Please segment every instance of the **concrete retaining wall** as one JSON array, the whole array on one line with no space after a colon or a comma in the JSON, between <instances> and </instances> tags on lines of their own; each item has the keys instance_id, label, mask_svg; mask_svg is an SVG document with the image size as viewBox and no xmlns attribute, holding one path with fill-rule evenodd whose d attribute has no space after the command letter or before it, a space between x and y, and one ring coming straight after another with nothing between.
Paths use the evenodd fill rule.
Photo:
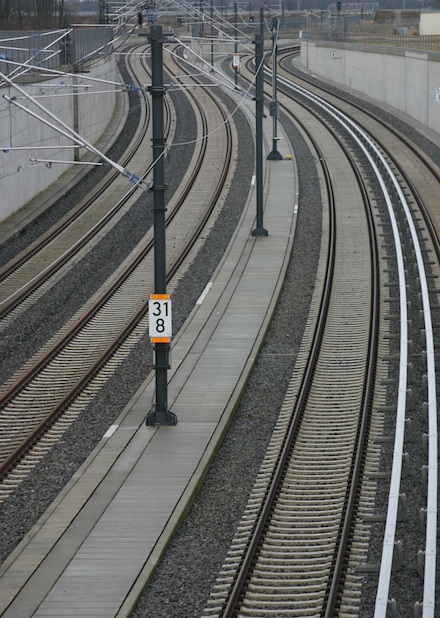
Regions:
<instances>
[{"instance_id":1,"label":"concrete retaining wall","mask_svg":"<svg viewBox=\"0 0 440 618\"><path fill-rule=\"evenodd\" d=\"M370 46L355 46L349 44L301 40L301 62L309 71L362 93L375 100L386 104L406 114L440 135L440 53L426 52L393 48L379 48Z\"/></svg>"},{"instance_id":2,"label":"concrete retaining wall","mask_svg":"<svg viewBox=\"0 0 440 618\"><path fill-rule=\"evenodd\" d=\"M78 128L75 129L79 134L94 145L106 128L113 114L116 100L115 86L96 82L91 89L90 87L88 96L78 96ZM103 80L120 81L116 73L115 60L114 56L109 56L106 60L94 67L90 75ZM91 82L84 80L80 81L85 85ZM94 89L97 93L93 94Z\"/></svg>"},{"instance_id":3,"label":"concrete retaining wall","mask_svg":"<svg viewBox=\"0 0 440 618\"><path fill-rule=\"evenodd\" d=\"M53 124L57 123L11 86L2 86L0 93L0 220L4 220L45 189L69 168L76 155L81 157L85 154L85 149L71 148L73 142L14 104L7 101L4 96L12 98L21 106ZM115 60L110 57L91 67L89 73L79 74L75 78L51 79L19 86L38 100L45 108L91 143L95 143L108 125L114 111L116 96L114 85L88 81L83 76L96 77L113 81L117 78ZM80 92L81 96L76 96L73 92ZM44 150L36 147L47 146Z\"/></svg>"}]
</instances>

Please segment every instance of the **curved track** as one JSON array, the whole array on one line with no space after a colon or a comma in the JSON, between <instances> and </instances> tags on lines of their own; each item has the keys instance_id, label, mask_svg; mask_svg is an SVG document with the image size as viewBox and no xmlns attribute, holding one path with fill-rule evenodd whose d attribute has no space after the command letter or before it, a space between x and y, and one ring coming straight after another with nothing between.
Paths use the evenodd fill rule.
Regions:
<instances>
[{"instance_id":1,"label":"curved track","mask_svg":"<svg viewBox=\"0 0 440 618\"><path fill-rule=\"evenodd\" d=\"M298 403L287 402L286 418L282 417L282 438L274 439L272 449L263 465L246 513L205 614L223 616L244 615L319 615L324 616L357 615L362 579L350 573L348 566L360 570L366 559L365 527L356 522L360 490L355 483L369 485L361 472L367 459L368 432L375 388L380 392L379 382L375 382L378 327L378 271L375 276L375 325L370 345L361 346L358 339L368 326L367 296L356 287L367 277L357 270L356 256L347 257L353 242L364 256L361 260L364 269L368 250L361 244L374 234L373 216L369 233L362 230L357 217L355 193L345 173L340 169L335 175L335 187L342 183L352 203L344 214L344 194L341 187L336 210L343 221L356 220L356 231L340 226L338 246L343 259L340 265L345 287L336 285L332 292L333 298L340 294L342 299L329 323L334 321L335 335L322 345L323 352L315 366L323 368L320 382L315 385L307 382L313 362L307 361L298 391L298 402L303 396L310 404L310 420L305 406L305 426L298 429L298 437L289 448L284 445L284 424L294 423L298 414ZM344 125L344 141L349 142L347 156L350 161L356 150L353 167L360 166L365 181L364 196L371 194L373 201L390 205L389 213L375 212L376 226L383 226L389 216L393 227L398 216L400 226L412 227L413 221L403 194L411 187L414 202L422 204L423 200L395 162L392 167L398 170L396 178L379 152L368 152L372 141L366 133L357 135L352 121L325 105L315 108L315 100L305 99L295 90L294 98L335 134L341 134L339 124ZM385 575L393 557L394 542L384 548L376 612L387 611L390 574ZM391 486L386 536L395 534L397 515L395 496L399 491L400 465L396 487ZM423 606L427 609L433 607L432 562L430 571L426 570ZM320 163L343 159L335 148L324 150L315 146ZM401 294L402 357L406 360L406 300ZM358 322L350 332L348 314L359 293ZM279 443L283 445L283 456L292 461L291 468L277 468L273 462L280 458ZM425 270L429 265L420 260L417 271L421 279L426 281ZM396 237L396 253L412 251ZM403 359L399 385L406 384L406 363ZM293 108L282 95L282 107L288 116ZM372 460L378 465L377 448L370 444ZM431 321L428 302L424 320L430 330ZM351 467L349 462L359 447L359 461ZM427 538L426 556L436 549ZM367 387L366 370L368 357L372 361ZM432 345L427 339L427 355L432 359ZM295 103L295 123L302 116ZM367 511L375 507L371 492ZM340 368L344 368L345 385L338 374ZM348 416L342 416L345 403L350 410ZM359 539L354 534L355 526L361 527ZM404 441L396 432L396 445ZM323 130L314 128L314 135L321 135ZM439 179L431 165L435 183ZM283 483L275 484L274 479L284 479ZM418 247L416 234L411 241ZM288 96L292 93L285 79L286 84ZM370 182L377 175L378 184ZM398 407L405 409L404 399ZM339 345L344 352L338 356ZM398 184L404 179L404 189ZM428 398L435 398L435 390ZM395 198L394 211L390 208ZM358 375L358 366L364 369ZM334 510L339 502L340 511ZM289 456L284 455L291 448Z\"/></svg>"},{"instance_id":2,"label":"curved track","mask_svg":"<svg viewBox=\"0 0 440 618\"><path fill-rule=\"evenodd\" d=\"M435 312L439 303L438 275L440 258L438 209L436 205L440 181L439 168L405 133L397 130L387 122L340 93L331 92L324 86L325 100L335 103L349 120L361 123L365 128L364 144L368 147L379 144L378 154L372 154L385 178L386 189L389 193L387 209L395 218L394 237L405 265L412 264L406 271L401 264L399 277L400 299L394 310L400 310L400 347L393 345L393 352L400 361L398 390L394 396L397 402L394 428L394 452L392 462L388 504L386 516L375 610L375 617L384 617L388 609L397 612L402 594L400 582L405 573L411 574L411 564L417 562L420 581L419 596L411 599L415 615L435 616L437 500L437 408L435 351L439 344L435 323ZM417 448L411 447L404 453L404 443L409 441L412 435L423 441L426 459L418 479L410 479L407 473L408 462ZM415 535L410 532L418 526L425 537L424 548L411 542ZM295 80L312 91L316 90L315 80L309 79L305 82L296 75ZM423 336L417 337L406 323L413 325L417 323ZM419 501L407 502L407 495L419 495ZM426 417L417 413L421 405L427 409ZM402 549L405 544L407 560L403 560ZM406 312L407 290L411 299ZM409 395L405 397L405 385L407 383ZM407 337L414 337L408 347ZM400 564L400 569L393 568L393 564ZM424 361L418 363L419 354Z\"/></svg>"},{"instance_id":3,"label":"curved track","mask_svg":"<svg viewBox=\"0 0 440 618\"><path fill-rule=\"evenodd\" d=\"M379 441L388 437L383 435L385 402L396 398L395 453L375 616L385 616L392 591L391 566L396 545L398 507L405 502L401 484L405 417L411 406L406 394L409 377L408 319L418 323L428 333L424 341L416 342L418 354L425 354L429 386L421 386L418 395L429 401L429 434L426 441L430 457L435 459L428 476L428 498L422 516L428 533L420 570L424 582L423 605L427 617L434 611L435 549L428 531L436 530L436 413L432 379L435 371L430 300L438 303L435 277L439 264L428 257L436 242L435 225L430 225L422 206L438 193L438 180L433 173L426 189L423 171L406 174L390 156L396 148L376 145L382 140L356 130L351 120L303 94L293 94L286 78L280 77L287 89L280 98L285 114L292 114L315 151L326 186L326 199L329 236L322 237L322 268L309 318L309 326L280 419L243 520L205 615L310 615L311 609L319 616L358 615L362 583L361 572L368 555L369 517L375 517L374 493L376 489L375 475L379 476ZM395 364L400 366L396 386L390 378ZM399 152L407 172L411 156ZM416 272L409 276L405 264ZM362 169L363 182L355 169ZM425 238L428 229L433 238ZM414 290L408 298L407 289ZM419 372L417 382L423 383ZM319 146L313 136L319 136Z\"/></svg>"},{"instance_id":4,"label":"curved track","mask_svg":"<svg viewBox=\"0 0 440 618\"><path fill-rule=\"evenodd\" d=\"M328 204L328 238L324 239L323 254L327 256L322 283L322 298L315 294L316 330L307 341L308 356L301 361L305 374L298 385L298 375L294 380L272 441L228 560L218 581L214 598L204 615L280 615L308 615L319 613L324 606L335 607L340 601L341 584L346 576L346 553L351 541L368 441L378 334L378 262L371 214L367 194L354 168L345 176L345 191L352 196L348 201L331 180L337 170L326 167L335 142L330 138L319 146L309 131L308 136L322 165ZM236 582L230 591L227 582L235 577ZM371 262L364 257L372 253ZM340 242L351 237L350 243Z\"/></svg>"},{"instance_id":5,"label":"curved track","mask_svg":"<svg viewBox=\"0 0 440 618\"><path fill-rule=\"evenodd\" d=\"M87 400L104 378L95 376L101 368L109 365L108 373L114 372L114 359L109 363L115 352L123 345L130 333L138 333L146 328L147 299L153 288L152 248L154 239L151 230L141 247L135 250L111 282L90 303L80 315L76 315L66 327L37 359L17 377L10 380L3 391L0 420L3 424L2 435L2 475L6 472L17 458L23 454L41 432L67 408L67 416L70 420L78 414L83 404L72 403L86 386ZM232 133L221 106L217 106L207 92L193 101L200 119L199 140L193 167L181 189L181 193L169 203L167 220L168 234L172 241L167 248L168 276L172 276L181 265L211 217L215 215L218 199L231 171ZM5 479L6 494L17 480L15 474ZM214 165L221 151L223 166ZM222 131L215 132L213 137L205 137L222 125ZM28 463L24 460L20 465L23 470L28 469ZM34 463L36 447L28 458ZM58 423L64 431L65 421ZM204 111L210 108L209 117ZM123 357L127 350L122 350Z\"/></svg>"},{"instance_id":6,"label":"curved track","mask_svg":"<svg viewBox=\"0 0 440 618\"><path fill-rule=\"evenodd\" d=\"M58 279L63 275L63 267L69 268L69 261L81 251L90 251L101 233L115 224L129 205L139 194L139 183L135 183L131 188L127 189L127 181L119 172L112 170L96 187L93 193L89 195L43 236L0 270L0 308L1 328L3 329L21 312L43 294L47 287L42 287L45 281L54 286L55 272ZM145 89L140 89L141 115L137 131L127 151L120 162L123 167L128 164L137 170L141 183L151 169L151 155L146 158L144 153L150 151L151 131L150 104ZM138 72L138 79L144 81L149 77L138 53L127 56L127 65L134 79L134 72ZM171 125L171 110L167 99L167 123L166 132L168 139L172 140ZM141 53L145 53L146 49L142 48Z\"/></svg>"}]
</instances>

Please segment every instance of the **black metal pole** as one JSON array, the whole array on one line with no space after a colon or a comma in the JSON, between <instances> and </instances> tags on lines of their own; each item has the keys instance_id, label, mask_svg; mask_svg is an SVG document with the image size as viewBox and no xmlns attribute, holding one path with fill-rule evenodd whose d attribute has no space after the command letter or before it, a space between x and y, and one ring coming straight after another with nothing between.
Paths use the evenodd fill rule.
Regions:
<instances>
[{"instance_id":1,"label":"black metal pole","mask_svg":"<svg viewBox=\"0 0 440 618\"><path fill-rule=\"evenodd\" d=\"M154 167L153 172L153 184L154 198L153 202L154 220L154 276L155 294L158 298L166 296L166 274L165 187L164 161L163 157L165 141L164 136L164 109L163 102L165 90L163 80L163 45L162 26L151 26L150 31L152 75L152 84L150 90L152 98L152 143ZM147 426L156 424L173 425L177 423L177 417L172 413L168 411L168 395L167 372L169 368L170 346L169 342L156 342L152 338L155 354L156 388L154 405L146 420Z\"/></svg>"},{"instance_id":2,"label":"black metal pole","mask_svg":"<svg viewBox=\"0 0 440 618\"><path fill-rule=\"evenodd\" d=\"M211 72L215 71L214 70L214 30L213 9L213 0L210 0L210 10L211 30Z\"/></svg>"},{"instance_id":3,"label":"black metal pole","mask_svg":"<svg viewBox=\"0 0 440 618\"><path fill-rule=\"evenodd\" d=\"M200 27L200 37L203 38L204 36L204 2L205 1L201 0L200 5L200 14L201 12L200 20L201 18Z\"/></svg>"},{"instance_id":4,"label":"black metal pole","mask_svg":"<svg viewBox=\"0 0 440 618\"><path fill-rule=\"evenodd\" d=\"M270 106L270 114L273 119L273 127L272 150L268 156L268 160L281 160L282 156L277 149L277 144L278 140L277 133L278 106L277 95L277 45L278 21L276 17L273 17L272 24L272 100Z\"/></svg>"},{"instance_id":5,"label":"black metal pole","mask_svg":"<svg viewBox=\"0 0 440 618\"><path fill-rule=\"evenodd\" d=\"M262 27L260 33L255 35L255 62L257 74L256 77L256 94L255 98L256 106L256 227L252 232L252 236L268 236L268 232L263 226L263 138L263 68L262 64L263 58L263 38ZM259 17L262 21L262 10Z\"/></svg>"},{"instance_id":6,"label":"black metal pole","mask_svg":"<svg viewBox=\"0 0 440 618\"><path fill-rule=\"evenodd\" d=\"M234 37L235 41L234 46L234 53L236 57L238 54L238 43L237 39L238 25L238 11L237 4L235 1L234 6L234 24L235 28ZM234 72L235 86L237 89L238 81L238 67L236 67Z\"/></svg>"}]
</instances>

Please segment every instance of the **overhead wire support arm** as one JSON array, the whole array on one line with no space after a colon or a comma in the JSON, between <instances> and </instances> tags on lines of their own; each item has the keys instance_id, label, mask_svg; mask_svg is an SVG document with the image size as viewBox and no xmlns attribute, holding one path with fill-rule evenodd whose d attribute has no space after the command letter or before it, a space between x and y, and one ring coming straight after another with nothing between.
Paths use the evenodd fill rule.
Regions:
<instances>
[{"instance_id":1,"label":"overhead wire support arm","mask_svg":"<svg viewBox=\"0 0 440 618\"><path fill-rule=\"evenodd\" d=\"M78 74L52 69L45 67L38 67L35 65L25 65L30 70L34 70L39 71L43 74L58 76L64 78L68 77L72 78L76 78ZM113 85L118 87L125 86L119 81L114 81L106 79L102 79L94 77L87 75L82 75L82 80L93 82ZM2 63L4 63L9 66L20 67L24 66L23 63L20 63L9 60L2 59ZM15 77L10 73L8 77L10 78ZM65 85L64 81L62 85Z\"/></svg>"},{"instance_id":2,"label":"overhead wire support arm","mask_svg":"<svg viewBox=\"0 0 440 618\"><path fill-rule=\"evenodd\" d=\"M16 67L9 75L10 78L16 78L22 76L30 70L43 68L39 62L39 66L31 66L30 63L44 53L50 54L44 58L43 62L47 62L52 57L59 54L59 49L55 48L56 44L73 32L73 28L65 30L50 32L45 34L56 34L61 31L60 36L53 41L42 50L35 49L34 55L26 61L22 63L16 63ZM28 39L28 36L16 38L15 40ZM2 44L6 41L10 39L3 39ZM1 49L5 49L3 44Z\"/></svg>"},{"instance_id":3,"label":"overhead wire support arm","mask_svg":"<svg viewBox=\"0 0 440 618\"><path fill-rule=\"evenodd\" d=\"M131 182L142 187L146 192L148 189L147 185L137 176L131 173L117 163L110 159L77 133L70 127L31 96L24 90L5 75L0 72L0 79L2 79L16 90L23 96L30 101L39 109L51 118L56 124L52 123L38 115L19 103L13 98L3 94L4 99L34 117L80 146L88 150L113 167Z\"/></svg>"}]
</instances>

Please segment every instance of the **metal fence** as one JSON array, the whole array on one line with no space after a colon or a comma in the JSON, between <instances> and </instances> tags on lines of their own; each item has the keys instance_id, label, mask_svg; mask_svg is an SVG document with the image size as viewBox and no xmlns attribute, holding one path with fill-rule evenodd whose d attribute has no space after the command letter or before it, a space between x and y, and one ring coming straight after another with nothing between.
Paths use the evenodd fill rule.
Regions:
<instances>
[{"instance_id":1,"label":"metal fence","mask_svg":"<svg viewBox=\"0 0 440 618\"><path fill-rule=\"evenodd\" d=\"M4 61L11 61L15 63L26 63L34 66L52 69L57 69L61 66L75 64L98 55L104 55L112 51L113 29L108 26L86 28L72 28L46 32L0 31L0 71L7 75L11 69L11 65Z\"/></svg>"},{"instance_id":2,"label":"metal fence","mask_svg":"<svg viewBox=\"0 0 440 618\"><path fill-rule=\"evenodd\" d=\"M344 33L317 31L302 31L302 38L315 41L327 41L354 44L401 48L425 51L429 51L440 52L440 36L420 36L398 35L374 34Z\"/></svg>"},{"instance_id":3,"label":"metal fence","mask_svg":"<svg viewBox=\"0 0 440 618\"><path fill-rule=\"evenodd\" d=\"M74 28L72 34L72 49L70 62L75 63L80 62L95 55L106 55L112 51L112 43L114 35L114 31L112 27L108 26L99 26L101 27L78 28Z\"/></svg>"}]
</instances>

